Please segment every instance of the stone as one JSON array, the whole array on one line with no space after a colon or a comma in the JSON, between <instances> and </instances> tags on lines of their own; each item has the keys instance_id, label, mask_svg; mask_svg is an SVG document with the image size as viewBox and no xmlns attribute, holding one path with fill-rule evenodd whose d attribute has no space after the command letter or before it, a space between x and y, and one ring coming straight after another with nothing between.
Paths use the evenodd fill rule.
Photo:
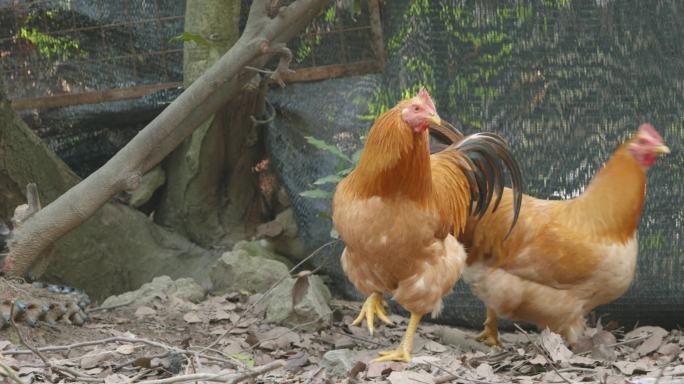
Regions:
<instances>
[{"instance_id":1,"label":"stone","mask_svg":"<svg viewBox=\"0 0 684 384\"><path fill-rule=\"evenodd\" d=\"M167 276L155 277L151 282L142 285L139 289L112 296L104 300L101 306L110 306L123 305L140 306L158 301L164 302L172 298L185 301L198 302L204 298L205 294L204 289L191 278L181 278L174 280Z\"/></svg>"},{"instance_id":2,"label":"stone","mask_svg":"<svg viewBox=\"0 0 684 384\"><path fill-rule=\"evenodd\" d=\"M332 350L325 353L321 364L324 368L328 376L333 377L346 377L351 369L353 368L354 364L352 351L348 349L341 349L339 350Z\"/></svg>"},{"instance_id":3,"label":"stone","mask_svg":"<svg viewBox=\"0 0 684 384\"><path fill-rule=\"evenodd\" d=\"M309 330L315 330L323 328L329 325L332 320L332 311L328 305L331 299L331 294L319 276L309 276L309 285L308 290L300 302L295 306L293 306L293 290L295 279L289 278L283 282L273 290L271 297L268 301L266 313L266 322L275 323L287 326L297 326L302 329Z\"/></svg>"},{"instance_id":4,"label":"stone","mask_svg":"<svg viewBox=\"0 0 684 384\"><path fill-rule=\"evenodd\" d=\"M289 269L284 263L264 256L269 252L256 245L245 242L239 242L232 251L224 253L211 269L210 274L214 294L222 294L244 290L254 294L264 292L289 273Z\"/></svg>"}]
</instances>

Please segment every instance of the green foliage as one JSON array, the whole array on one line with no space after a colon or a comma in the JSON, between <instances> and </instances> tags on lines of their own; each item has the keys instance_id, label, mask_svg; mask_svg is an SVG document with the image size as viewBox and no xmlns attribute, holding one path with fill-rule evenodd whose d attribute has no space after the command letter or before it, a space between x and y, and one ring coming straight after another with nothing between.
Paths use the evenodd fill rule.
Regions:
<instances>
[{"instance_id":1,"label":"green foliage","mask_svg":"<svg viewBox=\"0 0 684 384\"><path fill-rule=\"evenodd\" d=\"M62 37L55 37L39 31L35 28L21 27L16 37L27 40L35 46L40 55L49 59L54 57L58 57L64 60L75 55L84 56L85 52L81 50L77 41Z\"/></svg>"},{"instance_id":2,"label":"green foliage","mask_svg":"<svg viewBox=\"0 0 684 384\"><path fill-rule=\"evenodd\" d=\"M355 168L359 161L363 149L358 150L351 155L351 157L345 154L338 148L334 145L313 137L307 136L305 138L309 144L320 150L334 155L338 158L338 162L335 173L320 178L312 183L317 186L326 185L335 185L351 172ZM323 198L325 199L332 198L333 192L319 188L316 188L299 193L301 196L311 198Z\"/></svg>"},{"instance_id":3,"label":"green foliage","mask_svg":"<svg viewBox=\"0 0 684 384\"><path fill-rule=\"evenodd\" d=\"M255 361L248 355L242 352L238 352L231 355L231 357L244 363L246 368L250 369L251 368L255 365Z\"/></svg>"},{"instance_id":4,"label":"green foliage","mask_svg":"<svg viewBox=\"0 0 684 384\"><path fill-rule=\"evenodd\" d=\"M169 43L184 42L193 42L199 46L214 47L218 47L217 43L209 41L202 36L201 35L188 32L183 32L182 34L173 37L169 39Z\"/></svg>"}]
</instances>

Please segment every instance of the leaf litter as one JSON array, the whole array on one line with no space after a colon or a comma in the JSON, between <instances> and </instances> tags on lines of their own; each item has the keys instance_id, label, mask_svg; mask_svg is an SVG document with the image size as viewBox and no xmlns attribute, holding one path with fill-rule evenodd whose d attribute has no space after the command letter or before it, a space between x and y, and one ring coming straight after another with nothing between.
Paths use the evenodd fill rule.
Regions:
<instances>
[{"instance_id":1,"label":"leaf litter","mask_svg":"<svg viewBox=\"0 0 684 384\"><path fill-rule=\"evenodd\" d=\"M84 328L63 324L31 328L18 323L18 328L28 343L39 349L52 366L48 368L39 357L27 350L10 326L0 331L0 379L5 377L5 367L13 370L22 383L57 382L142 383L174 378L175 382L236 382L254 377L257 383L384 383L393 384L416 383L561 383L654 384L684 383L684 339L680 330L669 331L656 326L641 326L626 332L619 327L603 328L600 322L588 328L574 347L570 348L559 335L547 330L501 332L504 348L489 348L475 341L476 331L428 323L420 324L411 362L372 362L378 351L394 347L400 343L408 318L392 313L393 325L378 324L374 336L369 335L366 328L350 325L361 303L333 299L332 307L336 314L330 327L311 332L264 322L264 311L244 312L258 297L237 292L208 298L198 304L183 302L174 297L160 297L155 306L126 306L91 314L91 321ZM293 302L297 303L308 284L309 272L300 274L293 290ZM327 355L331 351L345 351Z\"/></svg>"}]
</instances>

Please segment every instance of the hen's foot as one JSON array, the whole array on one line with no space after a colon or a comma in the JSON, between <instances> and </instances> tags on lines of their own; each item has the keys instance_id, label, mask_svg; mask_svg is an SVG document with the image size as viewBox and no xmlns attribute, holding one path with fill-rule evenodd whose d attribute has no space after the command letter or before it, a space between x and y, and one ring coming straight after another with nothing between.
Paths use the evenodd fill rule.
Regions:
<instances>
[{"instance_id":1,"label":"hen's foot","mask_svg":"<svg viewBox=\"0 0 684 384\"><path fill-rule=\"evenodd\" d=\"M482 342L487 345L492 347L496 346L497 347L501 347L502 345L498 337L498 333L495 329L493 332L489 329L484 329L476 338L477 341Z\"/></svg>"},{"instance_id":2,"label":"hen's foot","mask_svg":"<svg viewBox=\"0 0 684 384\"><path fill-rule=\"evenodd\" d=\"M484 343L492 347L501 347L502 345L498 337L498 329L497 318L496 314L494 310L487 308L487 317L484 323L484 328L482 332L476 337L476 340Z\"/></svg>"},{"instance_id":3,"label":"hen's foot","mask_svg":"<svg viewBox=\"0 0 684 384\"><path fill-rule=\"evenodd\" d=\"M396 350L390 351L380 351L379 354L381 356L371 361L373 362L399 361L410 362L411 360L411 356L410 352L406 346L402 343Z\"/></svg>"},{"instance_id":4,"label":"hen's foot","mask_svg":"<svg viewBox=\"0 0 684 384\"><path fill-rule=\"evenodd\" d=\"M357 318L353 321L352 325L360 325L365 318L370 335L373 335L374 331L374 320L376 315L381 320L387 324L392 324L392 321L388 318L384 307L387 306L381 294L377 292L373 292L366 300L363 305L360 313Z\"/></svg>"}]
</instances>

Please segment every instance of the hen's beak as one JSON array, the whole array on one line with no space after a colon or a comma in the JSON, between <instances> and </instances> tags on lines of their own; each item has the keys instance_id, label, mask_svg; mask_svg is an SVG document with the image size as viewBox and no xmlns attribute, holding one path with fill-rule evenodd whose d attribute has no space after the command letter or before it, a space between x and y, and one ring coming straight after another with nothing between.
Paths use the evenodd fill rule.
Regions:
<instances>
[{"instance_id":1,"label":"hen's beak","mask_svg":"<svg viewBox=\"0 0 684 384\"><path fill-rule=\"evenodd\" d=\"M661 154L668 154L671 152L669 148L665 145L659 145L655 147L654 147L653 151L656 153Z\"/></svg>"}]
</instances>

